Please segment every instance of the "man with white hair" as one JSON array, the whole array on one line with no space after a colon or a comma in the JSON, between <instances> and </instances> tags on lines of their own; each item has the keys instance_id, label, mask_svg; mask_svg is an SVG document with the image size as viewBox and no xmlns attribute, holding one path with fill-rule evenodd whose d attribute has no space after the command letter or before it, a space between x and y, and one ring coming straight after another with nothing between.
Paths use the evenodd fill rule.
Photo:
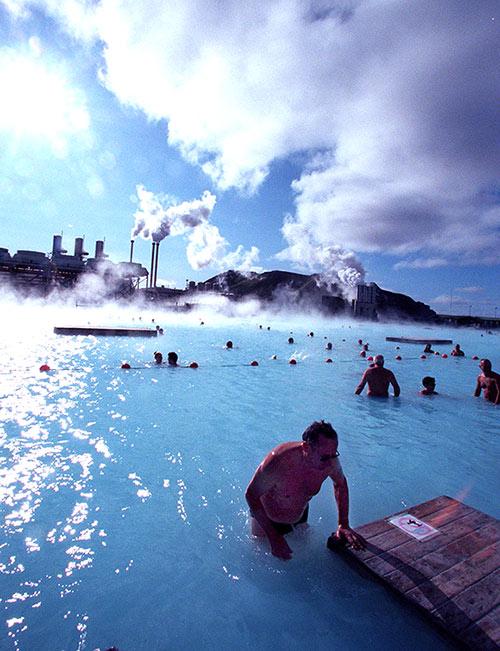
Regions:
<instances>
[{"instance_id":1,"label":"man with white hair","mask_svg":"<svg viewBox=\"0 0 500 651\"><path fill-rule=\"evenodd\" d=\"M394 391L394 397L400 396L400 388L393 372L384 368L384 356L379 354L375 356L374 363L364 373L360 382L356 388L355 393L357 395L361 394L366 384L368 384L368 396L373 397L389 397L388 389L390 383Z\"/></svg>"}]
</instances>

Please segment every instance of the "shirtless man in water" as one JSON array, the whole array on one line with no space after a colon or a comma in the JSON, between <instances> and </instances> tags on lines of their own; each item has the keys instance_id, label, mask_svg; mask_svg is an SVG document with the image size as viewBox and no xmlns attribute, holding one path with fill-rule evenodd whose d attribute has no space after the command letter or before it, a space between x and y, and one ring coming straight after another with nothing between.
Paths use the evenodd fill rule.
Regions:
<instances>
[{"instance_id":1,"label":"shirtless man in water","mask_svg":"<svg viewBox=\"0 0 500 651\"><path fill-rule=\"evenodd\" d=\"M392 371L384 368L384 356L379 354L374 358L374 365L369 368L365 371L359 384L356 388L355 394L359 395L363 391L365 384L368 384L368 396L375 397L388 397L388 392L389 384L391 384L394 390L394 397L400 396L400 388Z\"/></svg>"},{"instance_id":2,"label":"shirtless man in water","mask_svg":"<svg viewBox=\"0 0 500 651\"><path fill-rule=\"evenodd\" d=\"M252 533L257 536L267 536L271 546L272 554L286 561L292 557L292 551L283 535L292 532L295 525L306 522L307 518L308 504L311 498L318 493L324 481L330 476L334 485L334 493L338 509L338 528L333 536L338 540L359 549L364 548L364 539L350 528L348 517L349 506L348 485L338 458L338 439L337 434L330 424L323 421L315 421L303 433L301 442L289 442L279 445L268 454L257 469L246 491L246 498L250 508Z\"/></svg>"},{"instance_id":3,"label":"shirtless man in water","mask_svg":"<svg viewBox=\"0 0 500 651\"><path fill-rule=\"evenodd\" d=\"M492 370L492 365L490 359L481 359L479 365L482 372L477 378L476 388L474 394L478 398L480 395L482 389L485 400L492 402L496 405L500 404L500 375Z\"/></svg>"}]
</instances>

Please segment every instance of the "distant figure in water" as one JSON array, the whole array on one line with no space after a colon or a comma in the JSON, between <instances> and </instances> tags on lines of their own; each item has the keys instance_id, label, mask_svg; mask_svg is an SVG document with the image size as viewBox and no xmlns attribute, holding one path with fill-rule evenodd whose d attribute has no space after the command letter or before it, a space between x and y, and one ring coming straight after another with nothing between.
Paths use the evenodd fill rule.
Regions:
<instances>
[{"instance_id":1,"label":"distant figure in water","mask_svg":"<svg viewBox=\"0 0 500 651\"><path fill-rule=\"evenodd\" d=\"M294 339L293 337L289 337L288 339L288 343L290 344L294 344Z\"/></svg>"},{"instance_id":2,"label":"distant figure in water","mask_svg":"<svg viewBox=\"0 0 500 651\"><path fill-rule=\"evenodd\" d=\"M420 395L426 396L429 395L439 395L435 390L436 382L435 378L429 376L425 376L422 380L422 384L423 388L420 392Z\"/></svg>"},{"instance_id":3,"label":"distant figure in water","mask_svg":"<svg viewBox=\"0 0 500 651\"><path fill-rule=\"evenodd\" d=\"M367 383L368 385L368 396L375 397L388 397L388 392L389 384L393 385L394 397L400 396L400 388L392 371L384 368L384 356L379 354L375 356L373 366L371 366L365 371L359 384L356 388L355 394L360 395Z\"/></svg>"},{"instance_id":4,"label":"distant figure in water","mask_svg":"<svg viewBox=\"0 0 500 651\"><path fill-rule=\"evenodd\" d=\"M454 349L453 350L452 349L451 356L464 356L464 352L461 349L459 344L457 343Z\"/></svg>"},{"instance_id":5,"label":"distant figure in water","mask_svg":"<svg viewBox=\"0 0 500 651\"><path fill-rule=\"evenodd\" d=\"M155 363L159 365L163 363L163 356L161 352L154 352L154 355Z\"/></svg>"},{"instance_id":6,"label":"distant figure in water","mask_svg":"<svg viewBox=\"0 0 500 651\"><path fill-rule=\"evenodd\" d=\"M332 350L332 343L330 342L328 342L326 346L326 350Z\"/></svg>"},{"instance_id":7,"label":"distant figure in water","mask_svg":"<svg viewBox=\"0 0 500 651\"><path fill-rule=\"evenodd\" d=\"M172 351L168 353L167 361L169 366L177 366L178 358L178 356L176 352Z\"/></svg>"},{"instance_id":8,"label":"distant figure in water","mask_svg":"<svg viewBox=\"0 0 500 651\"><path fill-rule=\"evenodd\" d=\"M367 343L363 344L363 349L364 351L368 351L369 349L369 345L370 344Z\"/></svg>"},{"instance_id":9,"label":"distant figure in water","mask_svg":"<svg viewBox=\"0 0 500 651\"><path fill-rule=\"evenodd\" d=\"M233 347L233 342L230 340L228 340L225 345L226 349L232 349Z\"/></svg>"},{"instance_id":10,"label":"distant figure in water","mask_svg":"<svg viewBox=\"0 0 500 651\"><path fill-rule=\"evenodd\" d=\"M324 481L330 476L334 485L334 493L338 509L338 526L336 532L330 537L337 542L349 545L356 549L363 549L365 545L364 539L349 527L349 506L348 485L338 458L338 435L330 424L323 421L315 421L302 433L302 442L289 442L280 444L269 453L258 467L247 488L245 495L250 508L252 534L261 537L267 536L273 555L284 560L290 559L293 553L284 536L292 531L296 525L307 522L308 504L311 498L318 493Z\"/></svg>"},{"instance_id":11,"label":"distant figure in water","mask_svg":"<svg viewBox=\"0 0 500 651\"><path fill-rule=\"evenodd\" d=\"M424 351L422 352L429 354L434 354L434 351L433 351L430 343L427 343L425 346Z\"/></svg>"},{"instance_id":12,"label":"distant figure in water","mask_svg":"<svg viewBox=\"0 0 500 651\"><path fill-rule=\"evenodd\" d=\"M490 359L481 359L479 365L482 372L478 377L474 394L475 397L479 397L482 389L484 398L496 405L500 404L500 375L492 370L492 365Z\"/></svg>"}]
</instances>

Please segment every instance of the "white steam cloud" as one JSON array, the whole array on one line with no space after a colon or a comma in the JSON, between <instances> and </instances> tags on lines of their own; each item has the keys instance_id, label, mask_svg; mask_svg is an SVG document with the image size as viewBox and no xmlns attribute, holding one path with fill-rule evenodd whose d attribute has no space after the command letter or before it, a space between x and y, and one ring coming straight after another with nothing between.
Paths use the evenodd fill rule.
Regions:
<instances>
[{"instance_id":1,"label":"white steam cloud","mask_svg":"<svg viewBox=\"0 0 500 651\"><path fill-rule=\"evenodd\" d=\"M255 266L259 257L259 249L253 246L246 252L241 244L236 250L228 253L229 242L222 236L217 226L208 222L216 203L216 196L208 191L204 191L201 198L176 204L169 195L157 194L147 190L143 185L138 185L136 189L138 200L138 207L134 216L135 223L131 233L132 239L138 236L158 242L169 236L187 235L187 246L186 253L189 264L195 270L211 266L221 269L233 268L243 272L261 269Z\"/></svg>"}]
</instances>

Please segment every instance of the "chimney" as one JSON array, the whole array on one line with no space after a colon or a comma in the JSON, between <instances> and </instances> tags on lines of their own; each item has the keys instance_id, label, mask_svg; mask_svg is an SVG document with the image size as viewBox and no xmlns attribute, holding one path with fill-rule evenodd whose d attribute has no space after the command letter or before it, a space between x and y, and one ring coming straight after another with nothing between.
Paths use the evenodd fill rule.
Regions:
<instances>
[{"instance_id":1,"label":"chimney","mask_svg":"<svg viewBox=\"0 0 500 651\"><path fill-rule=\"evenodd\" d=\"M135 240L131 239L130 244L130 263L132 263L133 259L133 257L134 241Z\"/></svg>"},{"instance_id":2,"label":"chimney","mask_svg":"<svg viewBox=\"0 0 500 651\"><path fill-rule=\"evenodd\" d=\"M59 255L67 252L66 250L62 249L62 236L60 235L54 235L53 238L53 245L52 254L55 255Z\"/></svg>"},{"instance_id":3,"label":"chimney","mask_svg":"<svg viewBox=\"0 0 500 651\"><path fill-rule=\"evenodd\" d=\"M76 238L75 239L74 256L79 258L82 259L82 257L88 255L88 252L84 251L83 249L83 245L84 239L80 237Z\"/></svg>"},{"instance_id":4,"label":"chimney","mask_svg":"<svg viewBox=\"0 0 500 651\"><path fill-rule=\"evenodd\" d=\"M151 268L150 272L149 281L149 287L151 288L153 287L154 271L155 251L155 243L153 240L152 245Z\"/></svg>"},{"instance_id":5,"label":"chimney","mask_svg":"<svg viewBox=\"0 0 500 651\"><path fill-rule=\"evenodd\" d=\"M105 258L104 257L104 241L96 241L95 252L95 258L96 260Z\"/></svg>"},{"instance_id":6,"label":"chimney","mask_svg":"<svg viewBox=\"0 0 500 651\"><path fill-rule=\"evenodd\" d=\"M157 273L158 269L159 253L159 248L160 242L157 242L156 245L156 260L155 264L154 281L154 287L158 286L157 285Z\"/></svg>"}]
</instances>

